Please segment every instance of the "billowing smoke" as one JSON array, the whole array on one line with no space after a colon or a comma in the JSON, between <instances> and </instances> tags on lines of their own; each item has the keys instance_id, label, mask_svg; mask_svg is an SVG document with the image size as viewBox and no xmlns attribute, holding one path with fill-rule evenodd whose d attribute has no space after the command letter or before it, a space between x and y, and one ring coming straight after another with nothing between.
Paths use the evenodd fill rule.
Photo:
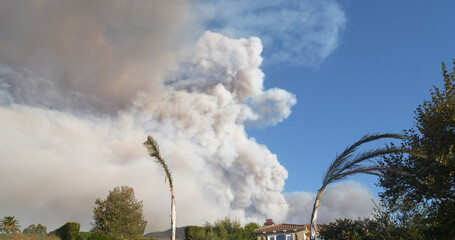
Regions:
<instances>
[{"instance_id":1,"label":"billowing smoke","mask_svg":"<svg viewBox=\"0 0 455 240\"><path fill-rule=\"evenodd\" d=\"M169 227L169 193L160 167L148 157L142 144L148 134L156 138L174 176L177 203L178 225L201 224L227 215L245 221L261 221L266 217L272 217L276 220L308 221L293 217L302 196L291 197L282 193L287 173L274 154L246 134L245 127L264 127L276 125L288 117L297 98L283 89L263 89L264 73L260 70L262 46L260 38L230 38L215 32L205 32L193 44L190 31L199 21L191 15L190 6L180 1L51 1L1 1L0 6L0 122L0 160L2 164L0 200L0 213L16 216L24 227L34 223L43 223L51 230L68 221L81 221L83 230L89 230L94 199L106 197L108 191L116 186L128 185L134 188L138 199L143 200L148 229L161 230Z\"/></svg>"}]
</instances>

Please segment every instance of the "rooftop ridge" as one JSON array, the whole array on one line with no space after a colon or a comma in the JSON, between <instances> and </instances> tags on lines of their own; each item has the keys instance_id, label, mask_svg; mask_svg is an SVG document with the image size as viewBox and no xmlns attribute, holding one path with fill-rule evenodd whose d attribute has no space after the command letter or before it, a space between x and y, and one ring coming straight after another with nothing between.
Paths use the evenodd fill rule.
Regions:
<instances>
[{"instance_id":1,"label":"rooftop ridge","mask_svg":"<svg viewBox=\"0 0 455 240\"><path fill-rule=\"evenodd\" d=\"M290 230L288 229L294 230L292 229L300 230L307 229L309 225L310 224L297 224L279 223L281 224L276 224L262 227L254 230L254 232L258 232L282 230Z\"/></svg>"}]
</instances>

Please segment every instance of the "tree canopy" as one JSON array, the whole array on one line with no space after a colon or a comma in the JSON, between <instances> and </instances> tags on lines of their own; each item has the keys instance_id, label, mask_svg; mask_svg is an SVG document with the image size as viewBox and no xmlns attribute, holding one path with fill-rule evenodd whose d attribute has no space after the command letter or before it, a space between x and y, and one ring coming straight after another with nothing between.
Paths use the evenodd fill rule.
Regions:
<instances>
[{"instance_id":1,"label":"tree canopy","mask_svg":"<svg viewBox=\"0 0 455 240\"><path fill-rule=\"evenodd\" d=\"M435 86L430 92L432 98L423 102L415 111L415 123L413 128L404 132L406 138L402 143L404 147L421 154L415 155L406 155L398 153L385 157L382 162L383 166L404 170L408 174L402 175L391 172L384 172L378 184L385 190L379 194L383 202L388 208L390 212L396 216L403 226L413 225L423 234L429 238L438 239L455 239L455 187L455 59L452 73L448 73L444 63L442 64L443 90Z\"/></svg>"},{"instance_id":2,"label":"tree canopy","mask_svg":"<svg viewBox=\"0 0 455 240\"><path fill-rule=\"evenodd\" d=\"M185 230L186 239L191 240L204 240L208 239L217 240L257 240L257 236L253 231L260 227L255 223L249 223L244 226L241 225L239 221L235 220L234 221L227 217L223 219L218 220L213 223L206 222L205 227L189 226Z\"/></svg>"},{"instance_id":3,"label":"tree canopy","mask_svg":"<svg viewBox=\"0 0 455 240\"><path fill-rule=\"evenodd\" d=\"M46 226L45 226L41 224L37 224L39 225L32 224L23 230L23 233L27 235L45 235L47 234L47 230Z\"/></svg>"},{"instance_id":4,"label":"tree canopy","mask_svg":"<svg viewBox=\"0 0 455 240\"><path fill-rule=\"evenodd\" d=\"M134 238L138 238L142 236L147 222L143 219L142 201L138 201L135 197L133 188L126 186L114 188L109 194L105 200L96 199L94 209L93 207L94 219L94 223L92 223L92 232L104 233L115 237Z\"/></svg>"},{"instance_id":5,"label":"tree canopy","mask_svg":"<svg viewBox=\"0 0 455 240\"><path fill-rule=\"evenodd\" d=\"M20 232L20 226L18 220L13 216L5 216L0 222L0 231L7 233L13 233Z\"/></svg>"}]
</instances>

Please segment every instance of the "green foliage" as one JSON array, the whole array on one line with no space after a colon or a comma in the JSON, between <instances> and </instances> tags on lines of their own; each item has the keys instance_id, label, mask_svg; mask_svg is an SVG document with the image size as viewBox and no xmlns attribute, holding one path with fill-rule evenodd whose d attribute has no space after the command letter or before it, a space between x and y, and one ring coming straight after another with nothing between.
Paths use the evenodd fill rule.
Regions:
<instances>
[{"instance_id":1,"label":"green foliage","mask_svg":"<svg viewBox=\"0 0 455 240\"><path fill-rule=\"evenodd\" d=\"M354 155L355 151L364 144L386 138L402 139L403 137L398 134L386 133L384 134L368 134L364 136L359 140L344 150L341 154L337 155L335 159L328 168L323 179L323 187L340 180L344 179L349 176L354 174L361 173L377 175L381 168L379 165L365 166L361 164L370 163L374 159L381 156L404 151L400 148L377 148Z\"/></svg>"},{"instance_id":2,"label":"green foliage","mask_svg":"<svg viewBox=\"0 0 455 240\"><path fill-rule=\"evenodd\" d=\"M0 231L2 232L9 233L13 233L20 232L20 226L18 220L13 216L5 216L0 222Z\"/></svg>"},{"instance_id":3,"label":"green foliage","mask_svg":"<svg viewBox=\"0 0 455 240\"><path fill-rule=\"evenodd\" d=\"M78 239L80 227L80 223L74 222L68 222L59 228L49 233L51 235L55 235L59 237L63 240L76 240Z\"/></svg>"},{"instance_id":4,"label":"green foliage","mask_svg":"<svg viewBox=\"0 0 455 240\"><path fill-rule=\"evenodd\" d=\"M169 186L172 192L173 186L173 179L171 173L167 164L161 156L160 154L159 147L156 141L153 137L149 136L148 136L146 141L142 144L148 149L149 155L157 161L161 166L165 172L166 176L165 177L165 181L169 180Z\"/></svg>"},{"instance_id":5,"label":"green foliage","mask_svg":"<svg viewBox=\"0 0 455 240\"><path fill-rule=\"evenodd\" d=\"M25 235L21 233L9 234L4 233L0 233L0 240L61 240L60 238L54 235Z\"/></svg>"},{"instance_id":6,"label":"green foliage","mask_svg":"<svg viewBox=\"0 0 455 240\"><path fill-rule=\"evenodd\" d=\"M27 235L45 235L47 234L47 230L46 226L39 224L38 225L32 224L23 230L23 233Z\"/></svg>"},{"instance_id":7,"label":"green foliage","mask_svg":"<svg viewBox=\"0 0 455 240\"><path fill-rule=\"evenodd\" d=\"M185 230L185 235L187 240L204 240L208 239L213 240L256 240L257 238L256 234L253 233L253 230L260 227L256 223L252 223L246 224L243 228L239 221L235 220L234 221L227 217L224 219L215 221L213 224L206 222L205 227L192 226L188 226Z\"/></svg>"},{"instance_id":8,"label":"green foliage","mask_svg":"<svg viewBox=\"0 0 455 240\"><path fill-rule=\"evenodd\" d=\"M244 227L244 233L245 239L247 239L256 240L257 238L256 234L253 231L258 228L261 227L256 223L251 222L251 223L246 224Z\"/></svg>"},{"instance_id":9,"label":"green foliage","mask_svg":"<svg viewBox=\"0 0 455 240\"><path fill-rule=\"evenodd\" d=\"M427 239L420 231L419 229L414 226L409 225L405 226L400 224L397 220L395 216L382 209L376 209L375 219L352 220L350 219L337 219L336 221L322 227L319 232L322 239L329 240L335 239L346 240L386 240L390 239L405 240L422 240Z\"/></svg>"},{"instance_id":10,"label":"green foliage","mask_svg":"<svg viewBox=\"0 0 455 240\"><path fill-rule=\"evenodd\" d=\"M188 226L186 227L185 228L185 238L189 240L204 240L206 236L206 230L204 227L196 226Z\"/></svg>"},{"instance_id":11,"label":"green foliage","mask_svg":"<svg viewBox=\"0 0 455 240\"><path fill-rule=\"evenodd\" d=\"M392 214L397 216L395 220L401 226L417 229L425 236L430 239L455 239L455 181L455 66L452 72L448 73L443 62L443 71L444 89L435 88L431 91L431 99L425 101L415 110L415 127L404 132L406 137L402 146L420 154L412 155L397 154L384 158L382 162L383 166L400 169L408 173L404 175L400 175L386 171L378 184L385 189L379 196Z\"/></svg>"},{"instance_id":12,"label":"green foliage","mask_svg":"<svg viewBox=\"0 0 455 240\"><path fill-rule=\"evenodd\" d=\"M325 226L320 229L320 235L323 239L328 240L334 239L347 240L370 240L377 239L376 235L378 227L376 221L368 219L359 220L343 219L337 219L335 222Z\"/></svg>"},{"instance_id":13,"label":"green foliage","mask_svg":"<svg viewBox=\"0 0 455 240\"><path fill-rule=\"evenodd\" d=\"M376 239L392 239L409 240L413 240L426 239L418 223L421 218L422 214L418 211L408 211L403 214L397 214L392 212L383 205L379 207L376 207L375 220L377 224L376 234L375 232Z\"/></svg>"},{"instance_id":14,"label":"green foliage","mask_svg":"<svg viewBox=\"0 0 455 240\"><path fill-rule=\"evenodd\" d=\"M110 235L100 233L88 232L80 232L77 240L118 240L118 238L110 236Z\"/></svg>"},{"instance_id":15,"label":"green foliage","mask_svg":"<svg viewBox=\"0 0 455 240\"><path fill-rule=\"evenodd\" d=\"M94 220L92 232L107 234L114 237L122 237L130 239L139 238L143 235L145 228L147 222L143 219L142 201L137 201L134 195L134 189L126 186L118 187L109 192L109 194L105 200L96 199L95 204L96 205L93 210L94 216Z\"/></svg>"}]
</instances>

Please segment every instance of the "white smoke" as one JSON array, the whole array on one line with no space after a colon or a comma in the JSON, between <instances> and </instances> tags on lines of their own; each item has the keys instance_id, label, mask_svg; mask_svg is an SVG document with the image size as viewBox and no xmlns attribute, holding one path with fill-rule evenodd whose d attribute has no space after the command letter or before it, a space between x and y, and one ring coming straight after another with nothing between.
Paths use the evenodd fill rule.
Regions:
<instances>
[{"instance_id":1,"label":"white smoke","mask_svg":"<svg viewBox=\"0 0 455 240\"><path fill-rule=\"evenodd\" d=\"M15 103L14 99L1 107L3 134L10 137L2 139L1 159L14 159L5 163L5 169L11 170L1 176L3 183L17 176L26 190L18 192L15 184L5 187L1 193L3 210L34 213L36 217L49 215L52 220L61 215L82 222L87 229L94 199L118 185L132 185L143 200L146 214L150 220L150 228L166 228L167 204L167 190L158 166L148 157L142 144L147 134L154 136L160 144L164 158L168 160L175 179L179 225L192 224L201 224L203 220L211 220L229 214L245 221L265 218L268 214L283 218L288 206L282 193L287 172L268 149L247 137L244 127L244 121L263 120L270 116L274 124L289 115L291 106L296 102L294 96L282 90L262 91L263 74L259 69L262 45L258 39L229 39L218 34L208 32L201 37L195 49L196 58L184 61L205 62L203 66L195 65L185 79L176 74L171 85L164 86L160 94L151 96L145 91L135 100L132 108L118 112L116 117L109 116L84 115ZM2 80L21 79L28 77L3 66ZM277 103L252 108L248 104L249 100L257 106L266 101ZM209 76L214 76L211 83L200 82ZM219 55L227 56L230 61L219 61ZM9 91L4 88L3 99L8 99ZM229 73L217 75L220 68ZM19 81L36 82L34 78ZM43 222L55 226L56 222ZM193 212L194 209L208 209L200 211Z\"/></svg>"},{"instance_id":2,"label":"white smoke","mask_svg":"<svg viewBox=\"0 0 455 240\"><path fill-rule=\"evenodd\" d=\"M320 205L318 211L318 224L327 224L334 221L335 219L344 218L356 219L361 218L371 218L372 216L374 205L373 201L378 202L377 198L363 185L357 182L351 181L346 181L331 185L325 190L321 198ZM286 220L295 223L310 223L312 211L316 194L307 192L295 192L291 193L286 193L285 197L290 207Z\"/></svg>"},{"instance_id":3,"label":"white smoke","mask_svg":"<svg viewBox=\"0 0 455 240\"><path fill-rule=\"evenodd\" d=\"M262 45L258 37L234 39L212 32L205 32L192 48L188 37L193 18L186 3L169 1L95 1L1 1L0 6L0 81L0 153L1 171L0 214L16 216L24 228L33 223L42 223L52 230L69 221L81 221L83 230L89 230L95 198L105 198L108 192L116 186L128 185L134 188L138 199L143 200L148 230L161 230L169 227L169 194L161 169L147 154L142 144L148 134L156 138L174 176L178 216L177 225L200 224L228 215L243 221L261 221L266 217L273 217L276 221L293 218L286 213L296 205L282 194L287 173L274 154L246 134L245 127L263 127L277 124L289 116L296 99L294 95L282 89L263 89L264 73L260 70Z\"/></svg>"}]
</instances>

